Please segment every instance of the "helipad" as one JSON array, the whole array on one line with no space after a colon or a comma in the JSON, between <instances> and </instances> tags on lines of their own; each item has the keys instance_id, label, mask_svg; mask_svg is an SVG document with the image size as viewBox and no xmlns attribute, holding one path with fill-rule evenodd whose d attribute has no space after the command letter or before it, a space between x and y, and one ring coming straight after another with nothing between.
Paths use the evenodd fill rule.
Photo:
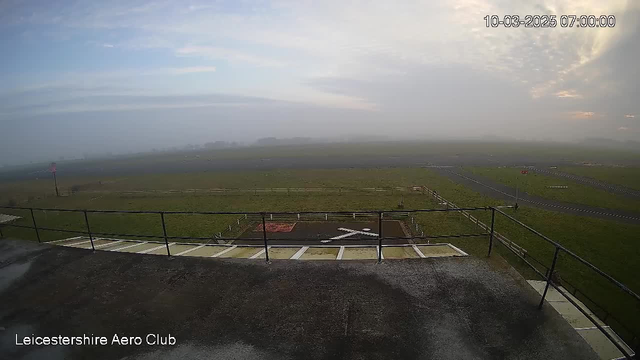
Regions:
<instances>
[{"instance_id":1,"label":"helipad","mask_svg":"<svg viewBox=\"0 0 640 360\"><path fill-rule=\"evenodd\" d=\"M224 258L255 259L265 259L265 252L268 251L270 260L357 260L378 259L378 246L369 244L338 245L314 242L307 245L269 245L267 250L261 245L232 243L226 244L178 243L170 242L104 238L93 238L93 246L96 251L108 251L134 253L149 255ZM465 252L450 244L443 243L435 244L391 244L382 246L382 259L399 259L462 256L468 256ZM92 250L91 239L82 236L50 242L56 245Z\"/></svg>"}]
</instances>

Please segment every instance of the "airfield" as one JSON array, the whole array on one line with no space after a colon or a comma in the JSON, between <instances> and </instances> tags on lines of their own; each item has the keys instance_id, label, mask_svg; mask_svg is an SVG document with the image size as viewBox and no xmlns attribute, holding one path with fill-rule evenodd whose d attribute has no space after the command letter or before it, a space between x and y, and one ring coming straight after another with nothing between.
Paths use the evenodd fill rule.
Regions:
<instances>
[{"instance_id":1,"label":"airfield","mask_svg":"<svg viewBox=\"0 0 640 360\"><path fill-rule=\"evenodd\" d=\"M329 169L440 166L519 166L524 165L541 167L583 164L610 164L635 167L640 166L640 160L634 152L616 150L587 148L576 145L549 143L458 142L450 141L418 142L337 143L239 148L234 149L202 150L179 152L161 152L138 155L125 155L110 159L67 160L65 166L60 168L61 174L74 177L91 176L122 176L161 173L220 172L229 171L256 171L276 169ZM0 180L22 180L39 178L46 174L46 170L31 166L7 167L0 174Z\"/></svg>"},{"instance_id":2,"label":"airfield","mask_svg":"<svg viewBox=\"0 0 640 360\"><path fill-rule=\"evenodd\" d=\"M428 146L364 145L285 147L155 154L100 160L60 162L58 175L61 197L52 192L50 174L32 167L6 169L0 172L0 205L15 204L1 209L0 213L16 217L0 228L2 242L22 239L45 243L32 253L65 258L68 263L42 258L59 268L85 274L82 279L58 278L74 286L114 292L93 283L101 276L109 283L118 281L110 271L127 283L117 294L142 286L141 279L155 285L163 280L151 279L179 265L168 283L178 297L206 282L228 295L232 288L246 293L267 285L279 289L304 281L343 297L351 293L343 283L354 279L331 275L339 285L298 275L285 275L287 269L325 275L337 272L362 272L377 279L391 266L424 292L427 277L460 276L451 266L494 278L495 266L511 269L504 274L530 295L514 295L521 305L532 303L524 298L541 296L540 283L553 265L554 248L499 213L495 220L495 237L490 237L493 207L560 243L637 293L640 288L638 262L621 260L637 254L640 212L637 182L638 155L548 147L446 145ZM576 301L631 352L638 346L640 311L633 299L582 263L560 255L554 280ZM552 290L548 305L557 313L542 312L546 320L531 326L533 330L551 320L556 333L562 330L549 317L558 316L571 331L585 339L598 358L611 359L622 355L594 324ZM590 358L574 349L538 350L526 346L516 350L489 334L496 349L462 346L460 352L441 353L443 343L421 340L396 343L381 329L380 342L433 350L434 358L489 357L519 358L518 350L548 358ZM288 342L273 351L297 359L311 347L319 352L317 358L366 356L363 334L315 347L306 343L320 332L329 331L334 340L344 336L321 328L301 331L301 352ZM199 350L220 351L220 356L246 350L257 358L274 357L257 338L269 333L261 326L251 338L237 338L238 331L217 342L201 341L166 354L170 359ZM458 304L457 293L440 288L445 285L456 291L491 287L488 283L463 276L458 278L465 286L445 281L431 289L453 304ZM250 268L256 280L240 285L196 270L211 267L236 279L246 279L242 271ZM421 318L436 299L424 293L411 308ZM309 311L307 305L293 305L294 324L303 324ZM481 318L449 308L451 315L476 326ZM28 267L25 273L9 283L14 286L43 273ZM167 293L150 285L145 289L156 296L144 306L155 306ZM352 303L332 300L343 308L370 306L366 300L355 297ZM113 300L137 313L143 310L119 294ZM26 255L3 263L3 267L37 261ZM263 309L244 304L238 311L249 314L244 321ZM226 316L224 310L206 310L201 316L217 319ZM124 269L142 270L146 275L127 281ZM530 331L520 341L550 344ZM171 302L162 311L181 314L180 319L190 318ZM297 297L277 291L270 294L295 304ZM277 282L270 282L256 273L277 273ZM432 323L424 323L423 337L433 336ZM506 328L512 319L499 318L494 326ZM16 307L12 312L15 322L24 321ZM456 207L479 207L473 212L455 211ZM134 355L155 357L153 348ZM430 209L434 212L412 213L404 210ZM194 283L180 271L200 277ZM394 356L371 344L374 352ZM199 302L216 297L207 291ZM392 295L393 307L405 305ZM518 183L518 210L513 208ZM99 270L87 263L97 258ZM242 343L237 347L229 347L229 340ZM263 231L260 213L265 219L267 231ZM75 304L90 311L90 303ZM154 269L144 269L135 264L148 264ZM488 312L488 308L479 307L472 311ZM374 307L377 313L393 310ZM374 325L353 320L366 328ZM185 330L186 338L198 337ZM43 293L53 291L40 284ZM492 256L486 255L493 241ZM165 328L177 326L178 319Z\"/></svg>"}]
</instances>

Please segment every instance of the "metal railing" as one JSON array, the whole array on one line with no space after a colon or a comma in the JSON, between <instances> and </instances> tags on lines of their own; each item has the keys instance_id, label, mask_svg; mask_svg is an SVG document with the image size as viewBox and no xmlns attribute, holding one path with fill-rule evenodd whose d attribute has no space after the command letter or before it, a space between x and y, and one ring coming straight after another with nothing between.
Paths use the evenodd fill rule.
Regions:
<instances>
[{"instance_id":1,"label":"metal railing","mask_svg":"<svg viewBox=\"0 0 640 360\"><path fill-rule=\"evenodd\" d=\"M492 238L494 237L511 252L525 263L538 275L556 288L562 284L555 284L550 277L554 274L555 268L552 270L537 259L529 254L526 250L496 231L494 231L495 217L495 211L492 212L491 223L490 227L481 222L478 218L465 211L459 212L482 229L491 229ZM601 321L605 321L609 318L614 320L629 336L630 342L634 349L636 357L640 349L640 336L621 321L584 293L571 284L565 279L558 281L573 288L572 294L577 297L577 293L604 312L604 317ZM526 228L530 231L555 245L562 246L516 219L501 211L499 206L494 209L508 217L518 225ZM444 198L435 191L423 186L423 190L437 200L442 202L448 207L458 208L456 205ZM593 265L578 257L574 253L570 252L570 256L576 256L577 260L583 263L593 270L597 270L600 275L604 274L609 278L606 280L615 280L614 285L620 288L620 284L629 291L629 289ZM632 358L629 353L620 349L621 347L617 341L613 341L611 337L599 324L595 326L601 331L605 332L605 336L619 349L626 358ZM580 307L562 291L558 291L583 313L585 311ZM546 271L543 275L529 260L531 260L539 265ZM549 285L546 285L545 291L540 303L543 303ZM556 263L558 254L554 254L552 264ZM587 316L588 319L595 324L594 320L592 316ZM632 292L634 298L638 299L638 295ZM490 256L492 242L490 239L490 245L489 254ZM562 247L562 250L566 250L566 248Z\"/></svg>"},{"instance_id":2,"label":"metal railing","mask_svg":"<svg viewBox=\"0 0 640 360\"><path fill-rule=\"evenodd\" d=\"M5 223L0 226L33 229L39 242L41 242L40 230L88 235L91 243L91 247L95 252L94 235L105 236L131 237L148 238L163 238L167 251L167 256L171 257L169 240L213 240L213 237L190 237L168 236L166 226L165 215L228 215L257 216L262 224L262 236L265 258L269 262L269 241L286 240L307 240L309 239L285 239L271 238L267 236L266 218L269 214L269 222L276 215L300 216L305 215L325 215L326 220L328 212L333 215L364 216L371 218L377 218L378 225L377 248L377 261L382 262L382 247L391 245L383 245L384 240L413 240L443 238L478 237L489 236L488 257L492 251L494 238L498 239L509 250L528 265L536 273L546 281L545 287L538 308L542 309L549 287L553 287L571 303L601 331L618 349L627 358L632 359L633 355L616 340L595 318L575 302L553 279L559 256L561 252L580 262L610 282L640 303L640 296L623 284L568 249L500 209L512 206L496 207L458 207L454 205L439 209L388 210L336 211L266 212L237 212L229 211L225 212L209 211L157 211L135 210L94 210L16 207L0 206L0 208L16 210L28 210L31 217L32 226ZM488 233L424 236L394 237L384 237L383 219L385 214L410 214L442 212L458 212L469 218L469 211L491 211L491 227L486 226ZM526 254L511 247L500 238L495 230L496 212L536 235L555 247L555 249L550 268L544 274L527 260ZM96 232L91 230L88 213L145 214L155 214L159 216L162 229L162 235L127 234ZM51 211L83 213L87 231L61 229L44 227L38 227L34 211ZM632 340L637 348L638 337L634 334ZM237 238L223 238L220 240L237 240ZM542 265L542 263L528 255L529 258Z\"/></svg>"},{"instance_id":3,"label":"metal railing","mask_svg":"<svg viewBox=\"0 0 640 360\"><path fill-rule=\"evenodd\" d=\"M34 229L38 242L42 242L40 231L62 232L81 235L88 235L91 247L95 252L94 236L103 236L133 238L163 239L167 250L167 256L171 256L169 240L198 240L207 241L216 240L225 241L238 240L238 237L221 237L168 236L165 215L241 215L245 218L250 217L259 219L262 223L262 238L265 249L265 259L269 262L269 242L284 240L310 240L306 238L295 239L287 238L268 237L265 225L268 217L270 221L282 216L296 216L298 220L303 215L319 215L326 220L329 214L347 217L355 219L365 217L378 222L377 251L377 261L382 262L382 247L391 245L384 245L383 241L402 240L424 240L450 238L487 237L489 233L455 234L447 235L393 236L384 236L383 220L390 215L399 214L407 216L420 213L472 211L494 211L489 207L447 208L443 209L380 210L336 211L310 211L246 212L228 211L224 212L216 211L160 211L138 210L100 210L78 209L43 208L18 207L0 206L1 209L22 210L29 210L32 226L13 224L5 224L1 226ZM159 216L162 231L162 235L111 233L92 231L88 215L92 213L129 214L155 214ZM82 213L84 217L85 226L86 230L71 230L38 226L34 211L48 211ZM317 240L330 240L328 239L313 239Z\"/></svg>"},{"instance_id":4,"label":"metal railing","mask_svg":"<svg viewBox=\"0 0 640 360\"><path fill-rule=\"evenodd\" d=\"M627 359L633 359L635 354L631 353L601 325L598 320L575 301L553 278L558 262L559 253L563 253L584 265L636 300L640 307L640 296L625 285L570 250L512 216L497 208L493 208L492 221L492 234L493 232L494 216L496 212L541 238L548 243L554 246L554 253L551 264L545 274L543 274L523 256L508 246L505 247L527 264L530 268L546 281L545 287L538 308L542 309L546 295L550 286L563 296L599 329ZM638 342L638 336L631 331L632 336L631 341L631 346L634 346L636 355L640 345Z\"/></svg>"}]
</instances>

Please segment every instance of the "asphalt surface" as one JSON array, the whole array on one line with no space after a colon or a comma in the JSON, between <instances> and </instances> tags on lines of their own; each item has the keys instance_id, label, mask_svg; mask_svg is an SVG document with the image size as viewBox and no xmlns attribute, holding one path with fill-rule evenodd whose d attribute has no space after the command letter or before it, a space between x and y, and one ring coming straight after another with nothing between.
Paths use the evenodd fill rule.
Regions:
<instances>
[{"instance_id":1,"label":"asphalt surface","mask_svg":"<svg viewBox=\"0 0 640 360\"><path fill-rule=\"evenodd\" d=\"M619 185L602 182L592 178L577 175L556 170L550 170L533 167L526 167L530 170L544 174L561 178L567 178L579 183L596 188L631 199L640 199L640 191Z\"/></svg>"},{"instance_id":2,"label":"asphalt surface","mask_svg":"<svg viewBox=\"0 0 640 360\"><path fill-rule=\"evenodd\" d=\"M636 213L622 210L593 207L586 205L556 201L541 197L531 195L521 191L518 197L518 205L539 208L564 213L624 222L635 224L640 224L640 213ZM434 168L438 173L449 178L478 192L494 198L505 200L515 204L515 189L482 176L477 175L457 168Z\"/></svg>"},{"instance_id":3,"label":"asphalt surface","mask_svg":"<svg viewBox=\"0 0 640 360\"><path fill-rule=\"evenodd\" d=\"M269 244L274 245L320 245L324 244L339 245L358 245L362 244L371 245L378 245L378 237L379 225L377 221L362 222L350 221L307 222L303 221L295 222L294 220L295 225L291 232L287 232L267 233ZM255 244L259 245L263 243L263 235L262 230L257 231L256 226L251 226L234 241L235 244ZM396 220L383 220L383 237L410 237L409 233L405 232L400 222ZM407 239L390 239L384 241L384 244L405 244L409 242ZM363 233L357 233L347 236L347 235L353 232L340 230L340 228L360 231ZM323 244L322 240L327 240L338 236L345 236L344 238L332 240Z\"/></svg>"},{"instance_id":4,"label":"asphalt surface","mask_svg":"<svg viewBox=\"0 0 640 360\"><path fill-rule=\"evenodd\" d=\"M512 269L495 257L490 260L469 257L386 261L379 265L371 262L312 262L284 260L268 264L261 261L179 258L82 250L5 239L0 242L0 359L374 359L597 359L596 355L578 334L548 304L540 312L536 306L540 296ZM110 344L114 334L146 338L147 334L171 335L177 340L174 346L129 345L81 346L15 346L16 338L31 336L80 336L84 334L107 337Z\"/></svg>"}]
</instances>

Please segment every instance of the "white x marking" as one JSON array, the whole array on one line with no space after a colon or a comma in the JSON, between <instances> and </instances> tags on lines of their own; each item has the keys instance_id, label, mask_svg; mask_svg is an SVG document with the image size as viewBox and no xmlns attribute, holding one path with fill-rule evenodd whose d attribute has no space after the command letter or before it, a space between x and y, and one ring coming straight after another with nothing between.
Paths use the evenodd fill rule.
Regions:
<instances>
[{"instance_id":1,"label":"white x marking","mask_svg":"<svg viewBox=\"0 0 640 360\"><path fill-rule=\"evenodd\" d=\"M338 228L338 230L343 231L348 233L340 235L339 235L326 240L321 240L322 243L326 243L330 242L334 240L337 240L349 237L358 234L367 235L376 237L379 235L376 233L368 232L364 231L360 231L346 228Z\"/></svg>"}]
</instances>

